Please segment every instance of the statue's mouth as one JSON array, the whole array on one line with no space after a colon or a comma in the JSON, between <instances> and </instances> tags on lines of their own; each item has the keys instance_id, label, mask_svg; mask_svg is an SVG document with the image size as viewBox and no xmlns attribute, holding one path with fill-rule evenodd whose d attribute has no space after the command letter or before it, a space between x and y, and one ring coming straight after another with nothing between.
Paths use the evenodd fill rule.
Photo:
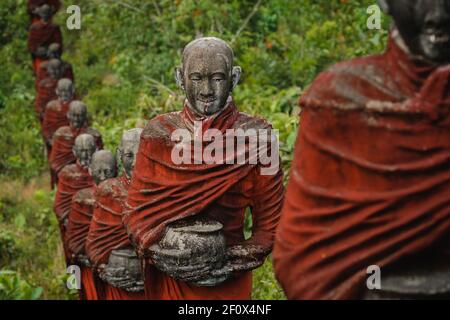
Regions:
<instances>
[{"instance_id":1,"label":"statue's mouth","mask_svg":"<svg viewBox=\"0 0 450 320\"><path fill-rule=\"evenodd\" d=\"M427 32L426 32L424 36L425 36L429 43L433 44L434 45L444 45L449 43L450 41L450 34L439 30L431 30Z\"/></svg>"},{"instance_id":2,"label":"statue's mouth","mask_svg":"<svg viewBox=\"0 0 450 320\"><path fill-rule=\"evenodd\" d=\"M434 29L429 29L422 33L420 37L420 44L425 55L425 56L433 61L439 62L449 60L450 46L450 31L441 29L436 29L432 28Z\"/></svg>"}]
</instances>

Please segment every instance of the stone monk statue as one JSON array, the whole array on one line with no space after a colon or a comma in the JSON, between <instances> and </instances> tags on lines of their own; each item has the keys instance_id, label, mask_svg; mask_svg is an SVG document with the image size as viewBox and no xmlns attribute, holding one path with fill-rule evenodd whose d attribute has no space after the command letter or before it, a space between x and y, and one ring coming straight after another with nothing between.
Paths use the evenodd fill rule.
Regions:
<instances>
[{"instance_id":1,"label":"stone monk statue","mask_svg":"<svg viewBox=\"0 0 450 320\"><path fill-rule=\"evenodd\" d=\"M74 76L73 69L71 64L61 59L62 52L60 44L56 43L52 43L48 48L47 57L48 60L43 61L40 65L36 78L35 83L36 91L38 91L40 81L48 77L49 76L48 71L48 65L49 61L55 59L60 60L61 64L61 77L70 79L70 80L74 81Z\"/></svg>"},{"instance_id":2,"label":"stone monk statue","mask_svg":"<svg viewBox=\"0 0 450 320\"><path fill-rule=\"evenodd\" d=\"M57 99L49 102L45 108L42 127L42 133L47 150L48 161L50 158L52 147L52 141L54 133L61 127L70 125L67 115L70 103L74 100L75 88L73 82L69 79L64 78L59 81L56 89ZM51 169L51 187L53 188L57 180L56 174Z\"/></svg>"},{"instance_id":3,"label":"stone monk statue","mask_svg":"<svg viewBox=\"0 0 450 320\"><path fill-rule=\"evenodd\" d=\"M94 268L98 268L100 277L104 280L103 289L106 300L141 300L145 298L141 267L141 261L137 256L122 222L123 214L137 154L139 146L140 136L143 129L137 128L126 131L123 135L118 151L118 155L122 162L123 172L120 177L107 180L99 185L96 192L96 204L86 244L86 252Z\"/></svg>"},{"instance_id":4,"label":"stone monk statue","mask_svg":"<svg viewBox=\"0 0 450 320\"><path fill-rule=\"evenodd\" d=\"M27 5L27 10L30 17L30 22L33 23L38 21L40 17L39 16L36 11L38 8L46 4L50 7L53 16L57 11L58 11L61 5L60 1L58 0L28 0Z\"/></svg>"},{"instance_id":5,"label":"stone monk statue","mask_svg":"<svg viewBox=\"0 0 450 320\"><path fill-rule=\"evenodd\" d=\"M94 137L97 148L102 150L103 144L101 134L96 130L88 126L88 116L87 107L82 101L75 100L70 103L67 117L70 125L61 127L53 134L52 143L52 148L49 162L54 175L57 175L66 165L74 163L76 161L76 157L73 151L74 142L77 136L84 133L88 133Z\"/></svg>"},{"instance_id":6,"label":"stone monk statue","mask_svg":"<svg viewBox=\"0 0 450 320\"><path fill-rule=\"evenodd\" d=\"M56 91L57 85L59 80L63 78L63 66L61 60L53 59L48 62L46 70L47 70L47 76L38 82L36 89L35 109L41 123L42 124L44 114L46 105L51 101L57 99L57 95Z\"/></svg>"},{"instance_id":7,"label":"stone monk statue","mask_svg":"<svg viewBox=\"0 0 450 320\"><path fill-rule=\"evenodd\" d=\"M80 300L98 300L104 297L101 288L97 284L100 280L95 277L85 250L86 241L94 209L96 205L96 195L97 185L108 179L116 177L117 173L117 165L115 156L109 150L101 150L94 153L89 168L89 172L93 179L95 184L92 186L78 191L72 198L71 210L67 218L67 231L65 234L65 239L70 257L72 263L79 265L81 270L81 278L82 288L80 295Z\"/></svg>"},{"instance_id":8,"label":"stone monk statue","mask_svg":"<svg viewBox=\"0 0 450 320\"><path fill-rule=\"evenodd\" d=\"M54 24L51 21L52 13L52 7L47 4L37 7L34 11L39 18L40 19L32 24L29 29L28 42L28 47L33 59L33 68L35 73L37 73L42 62L47 59L48 48L51 43L58 43L62 49L63 48L62 35L59 26Z\"/></svg>"},{"instance_id":9,"label":"stone monk statue","mask_svg":"<svg viewBox=\"0 0 450 320\"><path fill-rule=\"evenodd\" d=\"M198 39L188 44L183 52L182 67L176 69L176 80L186 95L186 101L182 111L161 115L151 120L143 131L127 202L128 209L124 217L124 224L141 257L146 259L144 275L147 299L251 299L252 270L262 265L265 259L271 252L283 198L282 171L277 164L269 174L263 174L266 165L261 162L262 149L254 147L253 141L259 129L273 138L271 126L264 120L239 112L230 94L239 81L241 69L235 66L233 51L227 43L217 38L208 37ZM251 210L253 221L252 237L246 241L244 237L244 214L247 207ZM234 133L240 130L249 134L246 140L235 149ZM180 162L172 156L180 146L190 149L182 156L186 162ZM279 161L277 150L267 148ZM209 155L207 151L212 146L217 147ZM225 159L219 159L222 152ZM205 154L200 151L204 146ZM184 139L179 139L179 132ZM232 146L225 148L226 143ZM209 159L215 155L217 159Z\"/></svg>"},{"instance_id":10,"label":"stone monk statue","mask_svg":"<svg viewBox=\"0 0 450 320\"><path fill-rule=\"evenodd\" d=\"M94 181L89 172L89 167L94 153L97 149L95 139L92 135L84 133L76 137L73 147L73 152L77 161L73 164L70 164L64 167L59 174L58 179L58 185L54 202L54 211L58 220L61 232L66 260L66 263L70 261L71 256L68 250L66 240L67 218L70 212L71 208L72 197L80 190L94 186Z\"/></svg>"},{"instance_id":11,"label":"stone monk statue","mask_svg":"<svg viewBox=\"0 0 450 320\"><path fill-rule=\"evenodd\" d=\"M300 127L282 216L277 233L274 257L276 275L289 299L351 299L370 298L367 282L370 275L381 267L381 290L372 290L385 298L395 296L404 298L449 297L450 259L449 251L450 217L450 105L449 89L450 59L450 5L449 1L387 0L379 2L395 22L386 52L382 54L339 63L319 75L300 100L302 110Z\"/></svg>"}]
</instances>

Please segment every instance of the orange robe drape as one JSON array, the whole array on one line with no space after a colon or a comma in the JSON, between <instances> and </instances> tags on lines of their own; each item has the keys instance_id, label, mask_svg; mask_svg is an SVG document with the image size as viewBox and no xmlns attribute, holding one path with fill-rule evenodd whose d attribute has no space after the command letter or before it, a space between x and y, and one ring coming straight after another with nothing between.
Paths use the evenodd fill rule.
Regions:
<instances>
[{"instance_id":1,"label":"orange robe drape","mask_svg":"<svg viewBox=\"0 0 450 320\"><path fill-rule=\"evenodd\" d=\"M403 258L428 249L450 232L450 129L449 68L441 69L409 56L402 48L395 31L387 52L381 55L362 58L338 64L320 75L301 99L302 110L300 127L281 221L277 233L274 257L276 275L289 299L360 299L366 287L367 268L373 264L383 268Z\"/></svg>"},{"instance_id":2,"label":"orange robe drape","mask_svg":"<svg viewBox=\"0 0 450 320\"><path fill-rule=\"evenodd\" d=\"M238 112L232 101L221 113L206 118L196 114L185 104L183 111L160 116L150 121L142 135L127 203L131 209L124 215L124 223L141 256L147 256L149 247L160 239L166 225L171 222L195 215L204 214L224 225L224 233L228 246L240 244L254 244L260 246L266 254L270 253L283 198L282 174L281 169L277 167L273 175L261 175L261 164L252 164L249 156L245 157L245 163L237 164L238 151L228 156L225 162L235 164L195 164L175 165L171 159L171 153L175 143L171 141L171 135L175 129L185 129L192 133L195 121L203 121L203 130L215 128L223 133L228 129L272 129L267 122ZM146 294L148 299L251 299L251 271L243 272L215 287L197 287L191 284L178 281L155 269L149 261L145 273ZM245 207L251 207L253 218L253 237L245 242L243 232ZM249 151L249 145L245 144L245 151Z\"/></svg>"},{"instance_id":3,"label":"orange robe drape","mask_svg":"<svg viewBox=\"0 0 450 320\"><path fill-rule=\"evenodd\" d=\"M107 264L110 255L113 250L128 248L132 246L122 222L123 211L128 192L130 181L124 173L121 177L106 180L98 186L96 194L96 200L97 204L95 209L86 243L86 252L95 268L101 264ZM108 283L104 283L105 297L106 300L141 300L145 298L144 292L140 293L135 293L114 287Z\"/></svg>"}]
</instances>

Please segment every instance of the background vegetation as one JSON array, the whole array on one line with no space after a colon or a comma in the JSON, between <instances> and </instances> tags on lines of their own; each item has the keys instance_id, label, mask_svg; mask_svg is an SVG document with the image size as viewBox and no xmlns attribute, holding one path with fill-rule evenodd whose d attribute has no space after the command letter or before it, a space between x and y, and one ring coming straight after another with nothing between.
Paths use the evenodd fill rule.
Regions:
<instances>
[{"instance_id":1,"label":"background vegetation","mask_svg":"<svg viewBox=\"0 0 450 320\"><path fill-rule=\"evenodd\" d=\"M78 31L70 31L64 26L68 15L63 9L55 19L63 28L65 47L64 59L72 63L74 68L78 95L88 104L93 126L102 132L107 148L114 150L124 129L140 126L157 114L180 109L183 98L173 80L173 68L180 63L181 50L185 44L198 36L218 36L231 43L235 50L237 62L244 70L243 79L233 95L241 111L265 117L279 130L284 168L287 176L299 119L297 101L302 91L321 70L338 61L383 50L389 21L383 19L383 30L368 30L366 26L367 14L365 9L376 0L234 0L221 2L210 0L65 0L63 5L78 4L82 11L82 28ZM0 4L0 284L0 299L71 299L76 296L65 289L65 273L56 220L52 211L53 193L49 191L46 159L37 121L32 106L34 96L31 60L26 48L28 18L25 9L27 0L2 0ZM273 277L271 261L254 273L254 288L253 295L255 299L283 299L284 295Z\"/></svg>"}]
</instances>

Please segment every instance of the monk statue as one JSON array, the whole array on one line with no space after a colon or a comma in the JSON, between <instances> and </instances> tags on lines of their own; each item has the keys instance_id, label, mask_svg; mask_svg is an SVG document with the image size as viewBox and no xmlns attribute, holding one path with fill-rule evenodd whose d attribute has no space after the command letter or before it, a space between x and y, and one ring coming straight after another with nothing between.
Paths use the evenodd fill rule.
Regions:
<instances>
[{"instance_id":1,"label":"monk statue","mask_svg":"<svg viewBox=\"0 0 450 320\"><path fill-rule=\"evenodd\" d=\"M94 137L95 143L98 149L103 149L103 144L101 134L95 129L88 127L88 116L87 107L82 101L74 100L69 105L69 110L67 113L67 118L69 122L69 126L64 126L57 129L53 136L51 144L52 148L50 158L50 165L53 175L57 176L58 174L66 165L75 163L76 159L76 155L73 151L74 142L77 136L84 133L88 133Z\"/></svg>"},{"instance_id":2,"label":"monk statue","mask_svg":"<svg viewBox=\"0 0 450 320\"><path fill-rule=\"evenodd\" d=\"M85 250L86 241L94 209L96 205L96 193L97 187L100 183L117 175L117 166L115 157L109 150L101 150L94 153L89 168L89 172L94 181L94 185L79 191L72 198L71 210L67 218L67 231L65 235L65 240L72 263L79 265L81 270L81 278L82 288L80 292L80 299L85 300L98 300L103 297L102 289L95 284L99 282L95 277Z\"/></svg>"},{"instance_id":3,"label":"monk statue","mask_svg":"<svg viewBox=\"0 0 450 320\"><path fill-rule=\"evenodd\" d=\"M36 11L38 8L46 4L50 6L52 14L53 15L58 11L61 5L59 0L28 0L27 6L27 10L30 17L30 22L32 23L37 22L40 18Z\"/></svg>"},{"instance_id":4,"label":"monk statue","mask_svg":"<svg viewBox=\"0 0 450 320\"><path fill-rule=\"evenodd\" d=\"M385 53L339 63L319 75L299 101L302 108L301 120L283 212L276 238L274 258L276 276L290 299L370 299L377 295L383 298L395 297L400 298L450 297L448 282L450 275L449 235L450 231L450 101L448 86L450 71L450 18L448 1L387 0L379 2L395 22ZM367 284L376 271L381 272L381 288Z\"/></svg>"},{"instance_id":5,"label":"monk statue","mask_svg":"<svg viewBox=\"0 0 450 320\"><path fill-rule=\"evenodd\" d=\"M44 61L40 64L39 70L37 72L35 83L36 91L38 91L38 86L41 80L45 79L49 76L48 71L48 65L49 61L55 59L60 60L61 64L61 77L70 79L70 80L74 81L74 76L73 69L71 64L61 59L62 52L60 44L56 43L51 43L48 49L47 56L48 60Z\"/></svg>"},{"instance_id":6,"label":"monk statue","mask_svg":"<svg viewBox=\"0 0 450 320\"><path fill-rule=\"evenodd\" d=\"M250 299L252 287L252 270L262 265L265 259L271 252L283 198L282 171L279 165L269 167L260 161L264 148L254 148L254 139L258 131L265 132L273 142L274 135L270 125L264 120L239 112L231 96L233 90L239 81L241 69L234 65L234 53L227 43L217 38L208 37L195 40L187 45L182 54L182 67L176 69L176 80L187 97L182 111L158 116L148 123L142 134L128 197L124 223L140 257L146 259L144 272L146 299ZM246 240L244 236L244 217L247 207L251 211L253 224L252 237ZM235 132L246 132L248 136L235 150ZM277 150L271 145L265 149L279 161ZM183 154L181 163L174 154Z\"/></svg>"},{"instance_id":7,"label":"monk statue","mask_svg":"<svg viewBox=\"0 0 450 320\"><path fill-rule=\"evenodd\" d=\"M55 132L61 127L70 125L67 115L69 110L69 106L74 97L75 89L73 82L69 79L64 78L58 81L56 92L58 98L49 102L45 108L42 127L42 133L47 150L47 154L49 161L52 148L52 139ZM53 188L55 185L57 177L53 174L51 178L51 187Z\"/></svg>"},{"instance_id":8,"label":"monk statue","mask_svg":"<svg viewBox=\"0 0 450 320\"><path fill-rule=\"evenodd\" d=\"M59 26L54 24L51 22L52 12L52 7L47 4L37 7L34 11L39 18L40 19L32 24L29 29L28 42L28 47L33 59L33 68L35 73L37 73L42 62L47 59L48 46L53 43L58 43L62 49L63 45L61 32Z\"/></svg>"},{"instance_id":9,"label":"monk statue","mask_svg":"<svg viewBox=\"0 0 450 320\"><path fill-rule=\"evenodd\" d=\"M97 149L94 136L84 133L76 137L73 147L73 152L76 159L76 163L65 166L58 175L58 185L54 202L54 211L58 220L61 232L66 262L70 262L70 256L66 240L67 218L70 212L71 208L72 197L80 190L94 186L94 181L89 172L89 167L94 153Z\"/></svg>"},{"instance_id":10,"label":"monk statue","mask_svg":"<svg viewBox=\"0 0 450 320\"><path fill-rule=\"evenodd\" d=\"M94 268L98 269L100 278L104 280L103 289L106 300L141 300L145 298L141 267L141 261L138 257L129 239L122 222L123 212L131 180L142 129L130 129L124 133L119 147L118 154L122 162L123 172L120 177L107 180L99 185L96 192L96 204L86 244L86 252Z\"/></svg>"},{"instance_id":11,"label":"monk statue","mask_svg":"<svg viewBox=\"0 0 450 320\"><path fill-rule=\"evenodd\" d=\"M38 115L41 122L43 121L43 116L45 112L45 108L48 103L53 100L57 99L56 89L59 80L63 78L63 66L60 60L53 59L48 62L47 67L47 76L38 82L36 89L35 110Z\"/></svg>"}]
</instances>

